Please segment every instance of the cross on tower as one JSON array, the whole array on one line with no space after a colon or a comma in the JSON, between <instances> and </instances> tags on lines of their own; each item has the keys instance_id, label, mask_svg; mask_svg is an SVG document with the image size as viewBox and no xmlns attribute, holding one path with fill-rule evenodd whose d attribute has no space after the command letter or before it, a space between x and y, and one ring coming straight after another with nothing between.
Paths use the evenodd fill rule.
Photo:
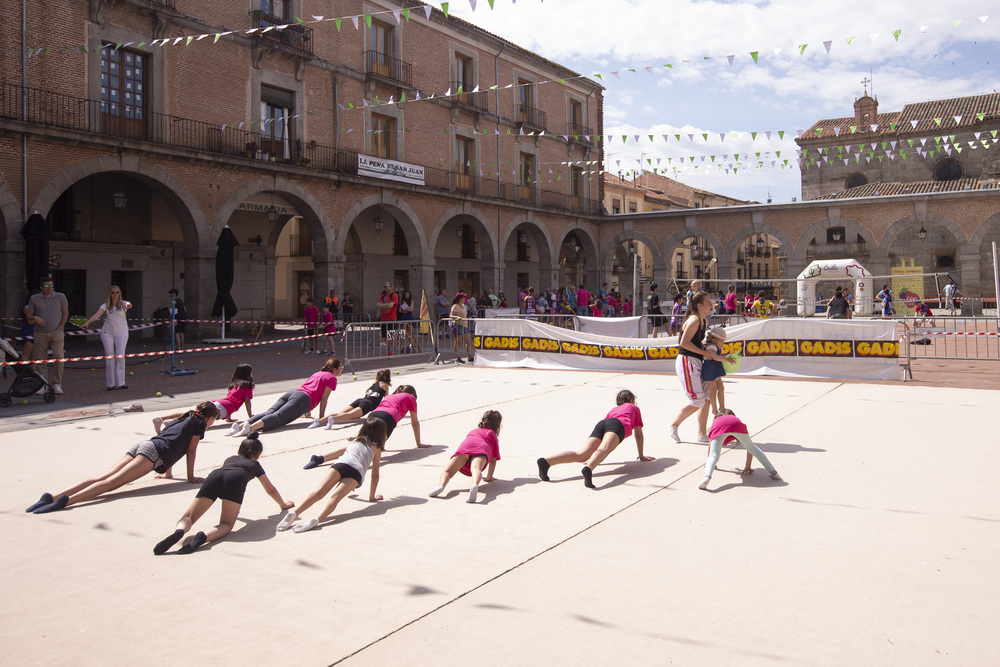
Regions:
<instances>
[{"instance_id":1,"label":"cross on tower","mask_svg":"<svg viewBox=\"0 0 1000 667\"><path fill-rule=\"evenodd\" d=\"M865 77L861 82L863 83L864 87L864 95L867 95L867 85L872 81L867 77Z\"/></svg>"}]
</instances>

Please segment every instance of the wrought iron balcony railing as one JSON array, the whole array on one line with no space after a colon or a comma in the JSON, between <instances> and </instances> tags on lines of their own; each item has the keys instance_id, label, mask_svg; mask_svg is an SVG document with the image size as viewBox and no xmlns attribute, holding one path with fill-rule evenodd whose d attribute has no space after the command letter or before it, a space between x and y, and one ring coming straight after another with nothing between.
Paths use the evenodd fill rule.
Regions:
<instances>
[{"instance_id":1,"label":"wrought iron balcony railing","mask_svg":"<svg viewBox=\"0 0 1000 667\"><path fill-rule=\"evenodd\" d=\"M300 52L312 55L313 51L312 45L313 29L272 15L260 10L251 10L250 15L253 28L258 30L251 36L256 39L267 43L281 45Z\"/></svg>"},{"instance_id":2,"label":"wrought iron balcony railing","mask_svg":"<svg viewBox=\"0 0 1000 667\"><path fill-rule=\"evenodd\" d=\"M412 65L399 59L375 50L366 50L365 55L365 71L367 76L375 76L399 84L412 87Z\"/></svg>"}]
</instances>

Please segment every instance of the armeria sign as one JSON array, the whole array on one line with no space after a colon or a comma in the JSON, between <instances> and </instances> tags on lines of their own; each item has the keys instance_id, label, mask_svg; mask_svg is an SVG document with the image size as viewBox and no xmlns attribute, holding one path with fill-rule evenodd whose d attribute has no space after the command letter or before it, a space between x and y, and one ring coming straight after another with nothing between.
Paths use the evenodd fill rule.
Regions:
<instances>
[{"instance_id":1,"label":"armeria sign","mask_svg":"<svg viewBox=\"0 0 1000 667\"><path fill-rule=\"evenodd\" d=\"M358 159L358 175L400 182L415 185L424 185L424 166L416 165L359 154Z\"/></svg>"}]
</instances>

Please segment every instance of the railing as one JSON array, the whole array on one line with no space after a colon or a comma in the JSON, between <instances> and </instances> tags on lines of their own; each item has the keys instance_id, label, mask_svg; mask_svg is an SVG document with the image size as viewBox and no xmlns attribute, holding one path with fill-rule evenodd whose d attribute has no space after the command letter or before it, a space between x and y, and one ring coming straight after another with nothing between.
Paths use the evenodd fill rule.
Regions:
<instances>
[{"instance_id":1,"label":"railing","mask_svg":"<svg viewBox=\"0 0 1000 667\"><path fill-rule=\"evenodd\" d=\"M428 362L432 359L435 352L436 343L431 335L434 323L428 320L414 320L410 321L366 322L352 322L347 324L343 332L343 349L345 368L353 374L352 361L358 361L399 356L416 356Z\"/></svg>"},{"instance_id":2,"label":"railing","mask_svg":"<svg viewBox=\"0 0 1000 667\"><path fill-rule=\"evenodd\" d=\"M289 254L292 256L311 256L312 250L311 235L307 234L291 234L289 237Z\"/></svg>"},{"instance_id":3,"label":"railing","mask_svg":"<svg viewBox=\"0 0 1000 667\"><path fill-rule=\"evenodd\" d=\"M867 256L869 253L867 243L833 243L807 245L806 252L806 258L839 257L850 257Z\"/></svg>"},{"instance_id":4,"label":"railing","mask_svg":"<svg viewBox=\"0 0 1000 667\"><path fill-rule=\"evenodd\" d=\"M1000 361L1000 332L995 318L955 317L933 316L929 317L908 317L898 320L906 325L906 333L901 342L901 346L905 345L907 355L911 358L923 358L989 361ZM905 352L901 348L900 356Z\"/></svg>"},{"instance_id":5,"label":"railing","mask_svg":"<svg viewBox=\"0 0 1000 667\"><path fill-rule=\"evenodd\" d=\"M546 114L542 111L524 104L516 103L514 109L514 118L517 122L537 128L542 129L546 129L547 125Z\"/></svg>"},{"instance_id":6,"label":"railing","mask_svg":"<svg viewBox=\"0 0 1000 667\"><path fill-rule=\"evenodd\" d=\"M252 20L253 28L259 30L252 35L254 39L282 45L298 51L312 55L312 45L313 29L286 20L258 10L251 10L250 15ZM276 26L284 26L280 31Z\"/></svg>"},{"instance_id":7,"label":"railing","mask_svg":"<svg viewBox=\"0 0 1000 667\"><path fill-rule=\"evenodd\" d=\"M471 107L484 112L489 112L489 104L490 96L489 91L481 91L471 92L467 90L462 82L454 81L449 84L453 96L452 98L453 102ZM458 92L461 88L462 92Z\"/></svg>"},{"instance_id":8,"label":"railing","mask_svg":"<svg viewBox=\"0 0 1000 667\"><path fill-rule=\"evenodd\" d=\"M567 124L567 135L574 140L583 143L593 143L593 132L592 128L573 122ZM588 141L587 137L592 137Z\"/></svg>"},{"instance_id":9,"label":"railing","mask_svg":"<svg viewBox=\"0 0 1000 667\"><path fill-rule=\"evenodd\" d=\"M371 76L375 76L407 86L412 86L412 65L399 59L375 50L366 50L365 55L365 74Z\"/></svg>"}]
</instances>

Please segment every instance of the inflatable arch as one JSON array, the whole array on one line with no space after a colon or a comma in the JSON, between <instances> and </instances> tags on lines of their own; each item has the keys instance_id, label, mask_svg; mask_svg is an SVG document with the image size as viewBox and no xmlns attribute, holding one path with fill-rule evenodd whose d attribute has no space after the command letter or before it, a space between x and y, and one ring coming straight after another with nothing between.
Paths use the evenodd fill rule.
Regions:
<instances>
[{"instance_id":1,"label":"inflatable arch","mask_svg":"<svg viewBox=\"0 0 1000 667\"><path fill-rule=\"evenodd\" d=\"M872 274L861 263L854 259L838 259L834 260L817 260L809 264L797 278L797 315L809 317L815 314L816 282L820 280L826 281L849 280L855 283L855 296L854 309L856 313L868 314L872 312L873 298Z\"/></svg>"}]
</instances>

